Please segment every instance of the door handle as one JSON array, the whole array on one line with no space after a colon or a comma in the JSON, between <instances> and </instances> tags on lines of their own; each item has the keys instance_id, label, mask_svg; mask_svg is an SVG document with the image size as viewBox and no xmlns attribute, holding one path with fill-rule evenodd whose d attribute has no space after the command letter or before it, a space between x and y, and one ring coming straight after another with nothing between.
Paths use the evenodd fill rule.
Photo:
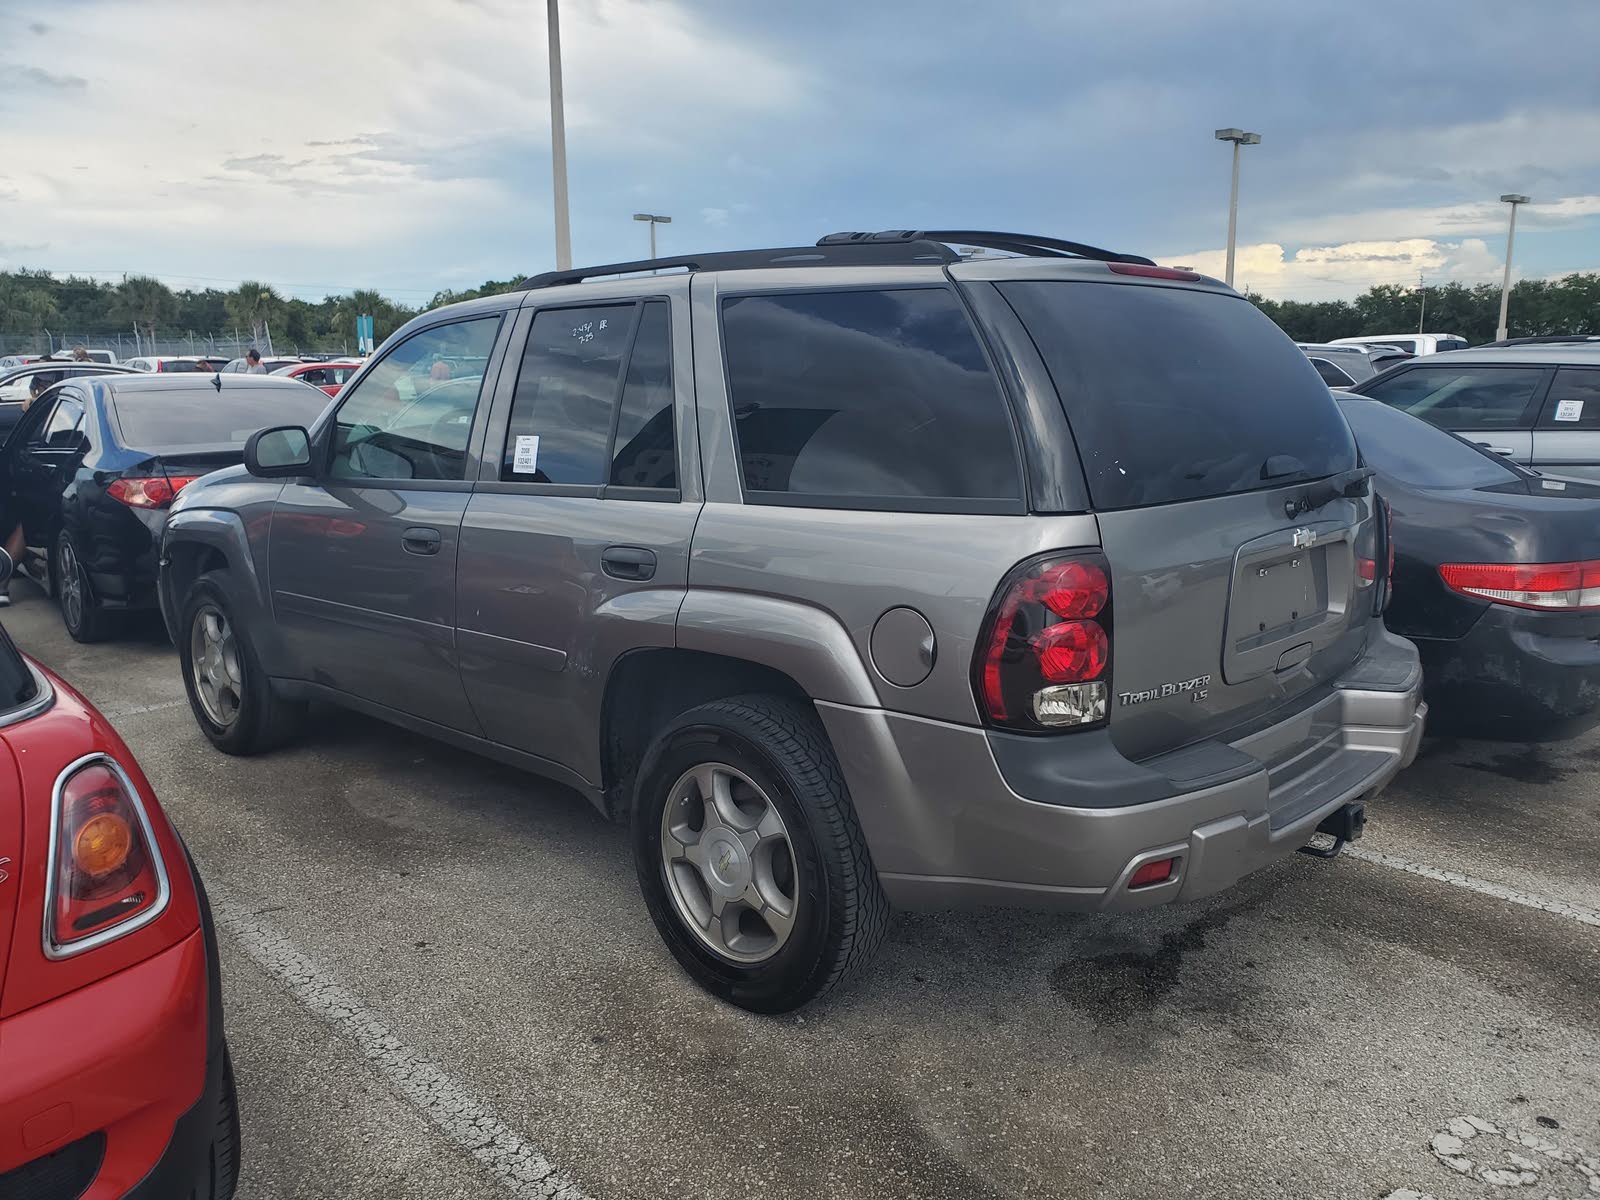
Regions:
<instances>
[{"instance_id":1,"label":"door handle","mask_svg":"<svg viewBox=\"0 0 1600 1200\"><path fill-rule=\"evenodd\" d=\"M644 581L653 578L657 563L656 556L651 550L626 546L613 546L605 549L601 556L602 571L611 577L629 581Z\"/></svg>"},{"instance_id":2,"label":"door handle","mask_svg":"<svg viewBox=\"0 0 1600 1200\"><path fill-rule=\"evenodd\" d=\"M409 553L420 555L433 555L439 551L442 539L439 530L427 527L409 527L402 534L402 546Z\"/></svg>"},{"instance_id":3,"label":"door handle","mask_svg":"<svg viewBox=\"0 0 1600 1200\"><path fill-rule=\"evenodd\" d=\"M1513 448L1493 445L1487 442L1479 442L1478 445L1489 450L1493 453L1504 456L1512 456L1516 453Z\"/></svg>"}]
</instances>

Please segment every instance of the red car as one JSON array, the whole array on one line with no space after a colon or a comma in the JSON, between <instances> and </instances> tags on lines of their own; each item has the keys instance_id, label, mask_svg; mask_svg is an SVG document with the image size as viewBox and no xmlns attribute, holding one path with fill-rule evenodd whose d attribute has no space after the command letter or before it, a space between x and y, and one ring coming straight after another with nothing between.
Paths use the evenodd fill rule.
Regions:
<instances>
[{"instance_id":1,"label":"red car","mask_svg":"<svg viewBox=\"0 0 1600 1200\"><path fill-rule=\"evenodd\" d=\"M22 657L0 629L0 1197L166 1200L226 1200L234 1195L239 1167L239 1126L231 1066L223 1033L216 940L203 888L184 847L128 749L106 720L63 681ZM0 574L11 566L0 551Z\"/></svg>"},{"instance_id":2,"label":"red car","mask_svg":"<svg viewBox=\"0 0 1600 1200\"><path fill-rule=\"evenodd\" d=\"M351 361L313 362L297 363L272 370L272 374L288 376L317 387L330 396L336 396L342 387L361 367L362 363Z\"/></svg>"}]
</instances>

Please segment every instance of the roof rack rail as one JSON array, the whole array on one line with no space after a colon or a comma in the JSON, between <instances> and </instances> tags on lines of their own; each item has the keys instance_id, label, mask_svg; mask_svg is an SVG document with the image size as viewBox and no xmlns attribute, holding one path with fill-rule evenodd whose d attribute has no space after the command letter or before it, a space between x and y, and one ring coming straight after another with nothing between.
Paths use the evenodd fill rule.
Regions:
<instances>
[{"instance_id":1,"label":"roof rack rail","mask_svg":"<svg viewBox=\"0 0 1600 1200\"><path fill-rule=\"evenodd\" d=\"M966 245L1032 257L1075 257L1107 262L1119 262L1154 266L1153 261L1145 257L1117 252L1082 243L1040 235L974 230L889 230L872 233L850 232L831 234L819 240L818 246L899 244L921 242Z\"/></svg>"},{"instance_id":2,"label":"roof rack rail","mask_svg":"<svg viewBox=\"0 0 1600 1200\"><path fill-rule=\"evenodd\" d=\"M1509 338L1488 343L1476 348L1502 348L1534 345L1588 343L1593 342L1600 343L1600 335L1592 334L1565 334L1561 335L1526 336Z\"/></svg>"},{"instance_id":3,"label":"roof rack rail","mask_svg":"<svg viewBox=\"0 0 1600 1200\"><path fill-rule=\"evenodd\" d=\"M546 272L521 280L515 291L579 283L594 278L677 269L689 271L824 266L852 266L942 264L956 261L959 256L940 242L929 239L899 239L893 242L869 243L819 243L814 246L720 252L597 265L565 271Z\"/></svg>"}]
</instances>

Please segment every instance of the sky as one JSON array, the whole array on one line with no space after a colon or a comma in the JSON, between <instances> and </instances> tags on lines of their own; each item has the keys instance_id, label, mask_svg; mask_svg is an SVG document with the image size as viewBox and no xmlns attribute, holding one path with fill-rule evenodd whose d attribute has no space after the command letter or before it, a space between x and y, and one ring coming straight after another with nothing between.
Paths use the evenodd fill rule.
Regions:
<instances>
[{"instance_id":1,"label":"sky","mask_svg":"<svg viewBox=\"0 0 1600 1200\"><path fill-rule=\"evenodd\" d=\"M1231 151L1212 131L1234 125L1262 134L1243 154L1236 283L1274 298L1337 299L1378 283L1498 282L1505 249L1506 191L1534 197L1518 218L1514 273L1526 278L1600 269L1600 1L1293 4L1278 0L920 0L560 0L574 259L579 264L644 257L649 233L633 212L671 214L658 231L662 254L803 244L842 229L985 228L1052 234L1222 274ZM439 291L551 268L554 256L544 0L136 0L0 0L0 265L96 275L154 274L176 287L228 286L257 277L305 299L364 286L417 306Z\"/></svg>"}]
</instances>

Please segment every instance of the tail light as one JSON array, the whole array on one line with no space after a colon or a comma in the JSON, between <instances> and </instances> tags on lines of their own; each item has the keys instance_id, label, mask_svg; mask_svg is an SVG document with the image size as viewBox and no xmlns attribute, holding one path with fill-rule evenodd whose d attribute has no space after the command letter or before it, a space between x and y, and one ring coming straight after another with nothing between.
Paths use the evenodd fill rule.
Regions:
<instances>
[{"instance_id":1,"label":"tail light","mask_svg":"<svg viewBox=\"0 0 1600 1200\"><path fill-rule=\"evenodd\" d=\"M109 756L95 755L72 764L57 782L52 819L45 924L45 952L51 958L65 958L130 933L155 919L165 909L169 895L168 879L147 814L126 774Z\"/></svg>"},{"instance_id":2,"label":"tail light","mask_svg":"<svg viewBox=\"0 0 1600 1200\"><path fill-rule=\"evenodd\" d=\"M1182 281L1200 281L1205 277L1188 269L1156 266L1146 264L1124 263L1108 263L1109 270L1114 273L1133 276Z\"/></svg>"},{"instance_id":3,"label":"tail light","mask_svg":"<svg viewBox=\"0 0 1600 1200\"><path fill-rule=\"evenodd\" d=\"M1516 607L1557 611L1575 611L1600 608L1600 561L1547 564L1443 564L1438 569L1444 583L1458 593Z\"/></svg>"},{"instance_id":4,"label":"tail light","mask_svg":"<svg viewBox=\"0 0 1600 1200\"><path fill-rule=\"evenodd\" d=\"M110 482L108 492L113 498L130 507L145 509L158 509L167 507L185 487L194 482L200 476L181 476L171 477L163 475L150 477L123 477Z\"/></svg>"},{"instance_id":5,"label":"tail light","mask_svg":"<svg viewBox=\"0 0 1600 1200\"><path fill-rule=\"evenodd\" d=\"M1102 554L1047 555L1019 564L1001 585L985 619L974 660L974 686L981 710L991 724L1030 733L1105 725L1108 715L1112 625L1109 569Z\"/></svg>"}]
</instances>

